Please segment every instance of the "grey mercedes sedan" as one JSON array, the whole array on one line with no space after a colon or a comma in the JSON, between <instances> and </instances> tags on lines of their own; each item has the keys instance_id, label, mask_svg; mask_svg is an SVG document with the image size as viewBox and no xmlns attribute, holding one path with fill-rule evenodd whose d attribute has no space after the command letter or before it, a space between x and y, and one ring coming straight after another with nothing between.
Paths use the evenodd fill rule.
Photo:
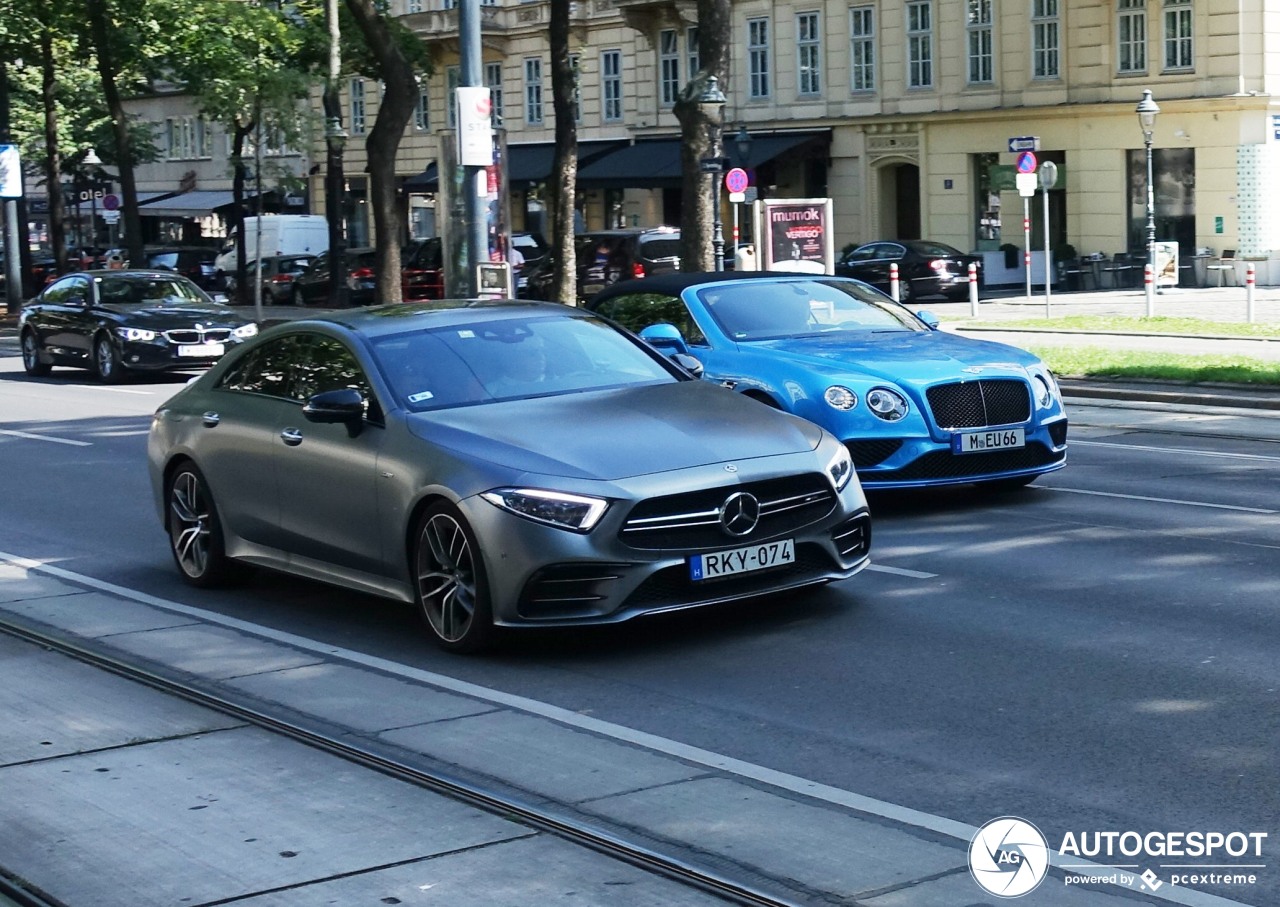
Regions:
<instances>
[{"instance_id":1,"label":"grey mercedes sedan","mask_svg":"<svg viewBox=\"0 0 1280 907\"><path fill-rule=\"evenodd\" d=\"M850 577L868 564L871 518L847 449L824 429L699 379L628 333L585 311L550 303L441 301L347 311L280 324L234 350L156 411L149 435L149 464L156 501L180 575L198 587L223 583L251 564L415 604L435 641L448 650L470 653L491 644L497 628L613 623L643 615L776 593Z\"/></svg>"}]
</instances>

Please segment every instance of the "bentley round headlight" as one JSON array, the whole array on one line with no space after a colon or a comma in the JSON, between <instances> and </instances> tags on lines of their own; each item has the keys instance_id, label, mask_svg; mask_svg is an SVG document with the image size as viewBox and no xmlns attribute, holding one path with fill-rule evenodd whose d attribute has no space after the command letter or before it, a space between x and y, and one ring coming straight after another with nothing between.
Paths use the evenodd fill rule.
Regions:
<instances>
[{"instance_id":1,"label":"bentley round headlight","mask_svg":"<svg viewBox=\"0 0 1280 907\"><path fill-rule=\"evenodd\" d=\"M858 400L857 394L845 386L831 386L824 392L824 399L829 405L838 410L845 411L851 410L857 406Z\"/></svg>"},{"instance_id":2,"label":"bentley round headlight","mask_svg":"<svg viewBox=\"0 0 1280 907\"><path fill-rule=\"evenodd\" d=\"M901 394L886 388L876 388L868 392L866 399L868 407L879 417L890 422L895 422L904 418L908 411L908 402Z\"/></svg>"},{"instance_id":3,"label":"bentley round headlight","mask_svg":"<svg viewBox=\"0 0 1280 907\"><path fill-rule=\"evenodd\" d=\"M1042 409L1049 408L1052 404L1056 394L1056 390L1052 377L1037 372L1034 376L1035 397L1037 406Z\"/></svg>"}]
</instances>

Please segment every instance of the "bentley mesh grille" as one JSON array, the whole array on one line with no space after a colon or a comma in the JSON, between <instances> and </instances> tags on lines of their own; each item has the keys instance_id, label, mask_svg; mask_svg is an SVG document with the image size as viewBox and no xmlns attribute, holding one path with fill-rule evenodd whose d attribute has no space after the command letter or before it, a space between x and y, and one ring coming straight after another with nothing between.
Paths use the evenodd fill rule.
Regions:
<instances>
[{"instance_id":1,"label":"bentley mesh grille","mask_svg":"<svg viewBox=\"0 0 1280 907\"><path fill-rule=\"evenodd\" d=\"M1031 398L1027 382L1015 379L983 379L975 381L933 386L927 390L927 397L935 423L944 430L966 429L1022 423L1029 419L1031 411Z\"/></svg>"}]
</instances>

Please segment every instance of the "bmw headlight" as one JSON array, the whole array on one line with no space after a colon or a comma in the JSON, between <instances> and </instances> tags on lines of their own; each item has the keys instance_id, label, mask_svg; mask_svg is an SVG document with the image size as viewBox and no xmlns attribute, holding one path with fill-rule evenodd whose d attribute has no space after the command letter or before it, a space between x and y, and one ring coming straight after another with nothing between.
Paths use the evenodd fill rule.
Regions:
<instances>
[{"instance_id":1,"label":"bmw headlight","mask_svg":"<svg viewBox=\"0 0 1280 907\"><path fill-rule=\"evenodd\" d=\"M886 388L874 388L866 394L867 407L880 418L889 422L895 422L904 418L908 411L908 403L905 397L893 390Z\"/></svg>"},{"instance_id":2,"label":"bmw headlight","mask_svg":"<svg viewBox=\"0 0 1280 907\"><path fill-rule=\"evenodd\" d=\"M607 509L608 503L607 499L540 489L518 488L499 488L480 494L483 499L513 514L542 523L577 532L587 533L596 525Z\"/></svg>"},{"instance_id":3,"label":"bmw headlight","mask_svg":"<svg viewBox=\"0 0 1280 907\"><path fill-rule=\"evenodd\" d=\"M127 327L115 327L116 334L124 340L130 342L150 342L155 340L158 334L154 331L137 328Z\"/></svg>"},{"instance_id":4,"label":"bmw headlight","mask_svg":"<svg viewBox=\"0 0 1280 907\"><path fill-rule=\"evenodd\" d=\"M233 336L241 340L249 339L255 336L260 332L257 323L249 323L236 328L232 332Z\"/></svg>"},{"instance_id":5,"label":"bmw headlight","mask_svg":"<svg viewBox=\"0 0 1280 907\"><path fill-rule=\"evenodd\" d=\"M842 491L848 484L854 473L854 469L850 453L844 445L841 445L827 466L827 471L837 492Z\"/></svg>"},{"instance_id":6,"label":"bmw headlight","mask_svg":"<svg viewBox=\"0 0 1280 907\"><path fill-rule=\"evenodd\" d=\"M1037 408L1044 409L1051 407L1058 395L1058 388L1051 374L1036 372L1033 377L1033 385Z\"/></svg>"},{"instance_id":7,"label":"bmw headlight","mask_svg":"<svg viewBox=\"0 0 1280 907\"><path fill-rule=\"evenodd\" d=\"M848 411L853 409L857 406L858 398L855 392L844 386L836 385L827 388L824 394L824 400L832 407L841 411Z\"/></svg>"}]
</instances>

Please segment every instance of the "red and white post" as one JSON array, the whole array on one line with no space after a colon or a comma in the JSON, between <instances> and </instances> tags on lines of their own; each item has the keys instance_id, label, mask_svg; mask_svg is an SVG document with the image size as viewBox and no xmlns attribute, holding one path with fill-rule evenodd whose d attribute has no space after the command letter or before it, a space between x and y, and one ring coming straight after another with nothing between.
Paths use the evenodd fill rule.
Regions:
<instances>
[{"instance_id":1,"label":"red and white post","mask_svg":"<svg viewBox=\"0 0 1280 907\"><path fill-rule=\"evenodd\" d=\"M901 302L900 293L899 265L895 262L890 264L890 294L895 302Z\"/></svg>"},{"instance_id":2,"label":"red and white post","mask_svg":"<svg viewBox=\"0 0 1280 907\"><path fill-rule=\"evenodd\" d=\"M978 286L977 265L973 262L968 263L968 282L969 298L971 309L971 315L976 318L979 313L979 301Z\"/></svg>"},{"instance_id":3,"label":"red and white post","mask_svg":"<svg viewBox=\"0 0 1280 907\"><path fill-rule=\"evenodd\" d=\"M1256 278L1255 265L1249 262L1246 269L1246 280L1247 322L1252 324L1255 320L1255 290Z\"/></svg>"},{"instance_id":4,"label":"red and white post","mask_svg":"<svg viewBox=\"0 0 1280 907\"><path fill-rule=\"evenodd\" d=\"M1154 268L1149 260L1144 266L1144 286L1146 298L1146 313L1147 317L1154 317Z\"/></svg>"}]
</instances>

